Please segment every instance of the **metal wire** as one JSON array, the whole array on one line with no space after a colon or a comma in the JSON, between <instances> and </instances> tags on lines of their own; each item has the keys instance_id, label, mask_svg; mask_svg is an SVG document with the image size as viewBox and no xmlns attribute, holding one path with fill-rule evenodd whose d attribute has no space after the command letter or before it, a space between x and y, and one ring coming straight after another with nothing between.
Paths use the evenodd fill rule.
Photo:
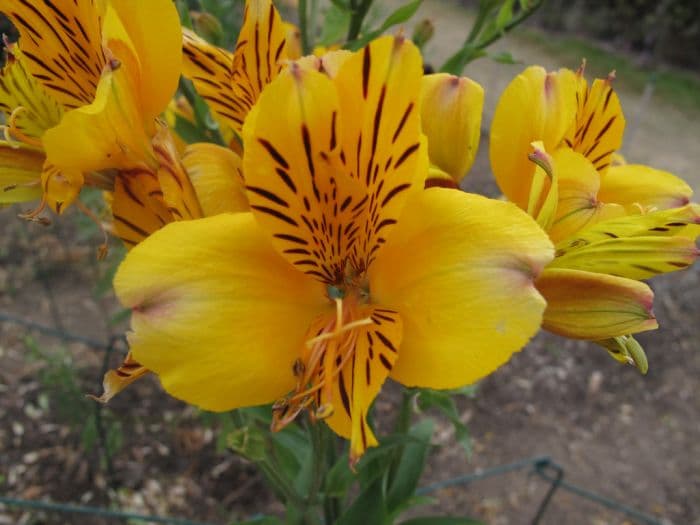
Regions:
<instances>
[{"instance_id":1,"label":"metal wire","mask_svg":"<svg viewBox=\"0 0 700 525\"><path fill-rule=\"evenodd\" d=\"M199 522L186 519L160 516L154 515L146 515L129 512L111 510L103 508L79 505L74 505L16 498L4 497L0 496L0 504L16 507L72 514L83 514L108 518L119 519L125 521L132 520L173 525L214 525L210 523Z\"/></svg>"}]
</instances>

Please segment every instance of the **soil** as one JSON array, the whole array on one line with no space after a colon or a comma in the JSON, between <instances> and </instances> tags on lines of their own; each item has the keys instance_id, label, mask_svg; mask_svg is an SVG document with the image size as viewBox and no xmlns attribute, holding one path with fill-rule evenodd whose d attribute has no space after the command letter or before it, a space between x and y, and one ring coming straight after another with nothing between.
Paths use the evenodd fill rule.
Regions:
<instances>
[{"instance_id":1,"label":"soil","mask_svg":"<svg viewBox=\"0 0 700 525\"><path fill-rule=\"evenodd\" d=\"M468 423L473 442L473 455L466 457L446 422L442 422L435 438L436 448L422 482L426 484L533 456L548 455L564 468L565 480L657 517L661 523L700 525L700 325L697 312L700 298L700 265L687 270L658 278L651 283L658 296L654 308L662 328L639 337L651 361L649 373L642 377L635 369L617 364L598 348L542 333L506 365L479 385L477 396L459 400L461 419ZM99 391L105 352L80 343L62 343L12 322L0 323L0 495L83 504L224 523L259 513L282 512L251 464L217 447L217 424L205 421L197 411L165 395L153 377L137 382L99 412L109 439L117 442L110 467L86 435L87 421L94 421L94 405L86 404L82 393ZM47 228L17 220L17 207L0 212L0 312L104 342L125 329L123 322L108 323L120 308L109 293L98 295L94 284L110 267L94 263L94 251L100 240L68 216ZM623 105L640 118L624 151L628 156L686 177L699 190L699 122L662 101L640 101L639 94L622 92ZM473 516L493 525L529 524L548 487L528 469L436 492L440 503L425 510ZM644 523L560 490L540 523L586 525ZM427 51L434 57L444 57L447 42L452 50L468 25L465 12L448 2L429 1L421 8L435 19L440 29ZM490 118L496 94L523 66L502 66L481 60L467 72L491 88L484 122ZM0 524L117 523L92 517L52 515L0 506ZM496 188L488 177L487 144L482 144L480 159L465 184L469 190L496 195ZM514 37L500 46L515 48L525 62L559 67L537 49ZM389 392L377 407L385 412L393 410L393 397ZM113 367L124 349L119 345L108 360ZM72 397L65 395L67 384L77 386ZM634 108L644 102L643 112Z\"/></svg>"}]
</instances>

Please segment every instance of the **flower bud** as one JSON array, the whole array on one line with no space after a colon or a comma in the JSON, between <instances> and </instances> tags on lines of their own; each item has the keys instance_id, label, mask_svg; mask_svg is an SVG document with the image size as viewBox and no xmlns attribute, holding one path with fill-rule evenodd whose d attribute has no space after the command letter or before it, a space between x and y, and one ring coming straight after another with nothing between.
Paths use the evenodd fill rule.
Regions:
<instances>
[{"instance_id":1,"label":"flower bud","mask_svg":"<svg viewBox=\"0 0 700 525\"><path fill-rule=\"evenodd\" d=\"M429 156L431 164L447 174L458 183L473 164L479 146L481 120L484 100L484 92L482 86L467 78L440 73L423 76L421 100L422 107L421 114L423 131L428 138Z\"/></svg>"}]
</instances>

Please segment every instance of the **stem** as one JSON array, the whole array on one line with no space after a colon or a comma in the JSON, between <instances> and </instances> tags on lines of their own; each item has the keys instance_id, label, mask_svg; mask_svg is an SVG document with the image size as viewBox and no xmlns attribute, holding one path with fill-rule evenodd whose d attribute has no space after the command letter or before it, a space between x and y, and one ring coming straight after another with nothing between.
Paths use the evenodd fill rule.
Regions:
<instances>
[{"instance_id":1,"label":"stem","mask_svg":"<svg viewBox=\"0 0 700 525\"><path fill-rule=\"evenodd\" d=\"M405 388L402 393L402 400L399 413L394 430L394 433L404 435L408 432L411 423L412 409L411 403L414 394ZM404 449L404 445L400 445L394 453L389 469L387 478L389 487L393 483Z\"/></svg>"},{"instance_id":2,"label":"stem","mask_svg":"<svg viewBox=\"0 0 700 525\"><path fill-rule=\"evenodd\" d=\"M334 524L340 515L341 511L340 504L341 502L339 498L335 497L329 497L324 494L324 511L325 523L328 525ZM325 430L323 434L326 442L326 460L328 465L335 465L338 458L335 437L331 431Z\"/></svg>"},{"instance_id":3,"label":"stem","mask_svg":"<svg viewBox=\"0 0 700 525\"><path fill-rule=\"evenodd\" d=\"M353 11L349 26L347 38L347 43L357 39L361 29L363 21L372 3L372 0L360 0L360 4L357 6L357 0L351 0L350 6Z\"/></svg>"},{"instance_id":4,"label":"stem","mask_svg":"<svg viewBox=\"0 0 700 525\"><path fill-rule=\"evenodd\" d=\"M310 53L309 37L308 33L307 16L307 0L298 0L298 12L299 24L301 39L302 50L302 54L305 55Z\"/></svg>"},{"instance_id":5,"label":"stem","mask_svg":"<svg viewBox=\"0 0 700 525\"><path fill-rule=\"evenodd\" d=\"M485 40L480 42L475 48L479 50L484 49L503 36L515 27L526 20L528 18L543 4L543 0L539 0L526 10L523 11L509 23L503 27L502 31L493 35Z\"/></svg>"}]
</instances>

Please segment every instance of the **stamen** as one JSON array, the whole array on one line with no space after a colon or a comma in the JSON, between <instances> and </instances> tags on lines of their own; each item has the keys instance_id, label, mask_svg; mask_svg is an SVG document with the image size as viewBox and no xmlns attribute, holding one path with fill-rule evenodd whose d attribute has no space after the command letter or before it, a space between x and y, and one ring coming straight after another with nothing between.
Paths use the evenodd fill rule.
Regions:
<instances>
[{"instance_id":1,"label":"stamen","mask_svg":"<svg viewBox=\"0 0 700 525\"><path fill-rule=\"evenodd\" d=\"M40 217L39 214L45 209L46 205L46 197L42 195L42 198L38 206L33 210L23 213L18 214L18 217L25 220L47 226L51 224L50 220L45 217Z\"/></svg>"},{"instance_id":2,"label":"stamen","mask_svg":"<svg viewBox=\"0 0 700 525\"><path fill-rule=\"evenodd\" d=\"M279 430L294 419L300 411L317 402L317 406L309 413L313 420L327 418L334 413L333 390L336 379L354 355L358 334L354 329L374 323L370 317L348 322L353 316L353 307L344 307L343 298L333 296L336 306L335 316L326 323L317 335L306 341L306 346L309 350L308 356L305 360L299 359L294 362L292 369L297 381L296 391L273 404L274 416L272 426L272 430Z\"/></svg>"},{"instance_id":3,"label":"stamen","mask_svg":"<svg viewBox=\"0 0 700 525\"><path fill-rule=\"evenodd\" d=\"M41 140L25 135L16 124L16 120L19 114L27 110L22 105L14 109L8 119L8 123L4 131L6 139L8 138L8 132L22 143L40 148L43 147ZM10 142L9 138L7 142Z\"/></svg>"}]
</instances>

